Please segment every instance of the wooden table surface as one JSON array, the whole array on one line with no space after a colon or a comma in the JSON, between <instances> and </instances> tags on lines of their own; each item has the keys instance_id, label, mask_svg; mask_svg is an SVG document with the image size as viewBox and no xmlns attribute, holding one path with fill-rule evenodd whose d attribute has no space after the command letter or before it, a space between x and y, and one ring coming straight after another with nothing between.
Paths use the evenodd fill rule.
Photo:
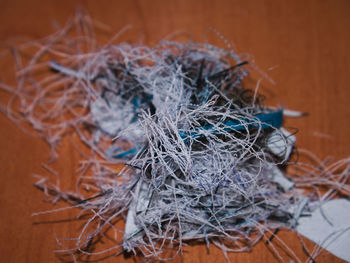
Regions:
<instances>
[{"instance_id":1,"label":"wooden table surface","mask_svg":"<svg viewBox=\"0 0 350 263\"><path fill-rule=\"evenodd\" d=\"M261 91L268 97L267 105L279 105L309 113L309 116L298 119L287 119L286 125L299 128L297 146L312 151L322 158L330 156L340 159L350 155L350 21L350 0L251 1L231 0L223 1L185 1L144 1L140 0L118 1L74 1L70 0L52 1L0 0L0 41L20 36L39 38L54 32L53 21L62 24L73 15L78 5L88 11L93 18L109 25L116 32L129 23L134 26L123 36L123 40L138 41L152 45L171 33L183 31L195 41L204 41L205 34L209 42L225 48L225 43L214 33L205 33L208 26L215 28L233 45L238 53L250 53L256 64L274 80L275 84L264 80ZM14 124L4 116L0 114L0 262L59 262L59 258L52 251L59 248L54 237L64 237L77 232L77 226L69 222L69 214L52 214L41 217L32 217L31 213L53 208L51 204L43 202L44 194L33 186L35 179L32 175L46 173L40 165L49 158L49 149L45 142L25 134ZM224 255L212 246L209 251L202 245L187 247L182 257L177 258L175 262L225 262ZM62 174L68 176L68 182L73 184L77 162L80 158L66 140L60 149L61 159L55 167ZM262 242L250 253L230 254L229 258L234 262L279 262ZM291 247L302 260L307 259L296 236L293 232L282 232L278 235ZM325 252L318 258L317 262L342 262L333 256ZM129 258L122 256L106 258L103 262L134 262L134 258ZM7 65L0 60L1 67L0 78L6 71ZM257 81L259 76L254 73L249 81Z\"/></svg>"}]
</instances>

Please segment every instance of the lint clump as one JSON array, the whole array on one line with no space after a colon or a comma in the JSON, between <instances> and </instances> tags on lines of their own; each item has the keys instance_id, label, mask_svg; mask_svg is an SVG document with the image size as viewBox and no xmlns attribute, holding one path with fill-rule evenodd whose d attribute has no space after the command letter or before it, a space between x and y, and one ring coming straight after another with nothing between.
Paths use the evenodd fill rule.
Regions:
<instances>
[{"instance_id":1,"label":"lint clump","mask_svg":"<svg viewBox=\"0 0 350 263\"><path fill-rule=\"evenodd\" d=\"M76 17L56 33L43 39L12 47L15 59L17 83L13 86L0 82L0 88L12 96L7 103L2 105L1 111L23 128L47 141L51 148L51 160L59 158L58 147L65 136L77 136L81 142L83 160L80 165L76 191L66 191L43 176L35 185L54 196L54 201L63 200L69 203L71 208L81 208L89 217L72 247L60 251L75 255L90 255L124 251L142 255L153 260L168 260L182 252L184 245L196 241L219 247L224 253L250 251L261 239L270 240L279 229L296 229L299 219L318 207L319 201L334 198L339 194L349 196L348 176L349 160L344 160L327 167L319 167L290 161L296 139L293 130L283 128L284 116L300 114L282 108L265 106L263 95L244 86L243 81L255 67L230 48L224 49L206 43L163 41L152 47L136 44L110 42L102 46L96 43L91 19L78 12ZM113 247L100 251L91 251L91 244L103 236L106 228L112 228L116 236L124 236ZM27 61L22 57L26 50L35 48L37 52ZM113 224L118 217L125 221L123 228ZM292 257L298 261L298 257L291 251ZM117 164L122 164L119 169L112 168ZM275 246L270 244L282 260Z\"/></svg>"}]
</instances>

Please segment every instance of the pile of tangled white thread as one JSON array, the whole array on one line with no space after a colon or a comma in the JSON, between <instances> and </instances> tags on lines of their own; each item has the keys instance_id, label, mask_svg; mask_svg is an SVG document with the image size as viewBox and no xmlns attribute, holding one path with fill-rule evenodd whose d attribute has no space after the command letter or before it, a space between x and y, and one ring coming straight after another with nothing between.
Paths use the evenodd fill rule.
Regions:
<instances>
[{"instance_id":1,"label":"pile of tangled white thread","mask_svg":"<svg viewBox=\"0 0 350 263\"><path fill-rule=\"evenodd\" d=\"M148 259L170 259L176 256L187 242L195 240L220 247L224 253L248 251L261 239L269 239L277 229L294 229L299 218L306 215L321 202L340 194L350 196L348 181L349 160L342 160L328 166L289 161L295 142L294 133L282 128L285 110L263 106L263 97L256 91L244 88L242 81L252 68L249 63L231 50L226 50L207 44L163 41L153 47L122 43L117 45L110 43L100 47L95 43L91 21L80 14L56 33L42 40L29 42L12 49L17 68L17 86L0 83L1 89L13 96L1 109L8 117L20 125L31 124L26 130L44 138L51 146L53 159L58 157L57 147L64 136L75 133L90 150L81 166L76 192L64 191L43 177L36 185L57 200L62 199L90 214L79 236L75 238L75 246L63 250L70 253L97 254L122 250L141 254ZM123 235L123 241L103 251L91 251L88 247L108 229L112 228L116 236ZM38 50L26 64L21 63L22 50L34 48ZM118 218L125 218L125 229L119 229L113 222ZM125 164L118 172L109 165L118 163ZM165 252L170 249L170 256Z\"/></svg>"}]
</instances>

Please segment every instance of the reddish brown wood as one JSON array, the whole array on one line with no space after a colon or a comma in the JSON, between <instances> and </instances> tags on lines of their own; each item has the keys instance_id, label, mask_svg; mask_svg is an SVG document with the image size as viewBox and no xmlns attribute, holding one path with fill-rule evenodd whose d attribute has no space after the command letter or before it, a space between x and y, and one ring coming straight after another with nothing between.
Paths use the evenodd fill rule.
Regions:
<instances>
[{"instance_id":1,"label":"reddish brown wood","mask_svg":"<svg viewBox=\"0 0 350 263\"><path fill-rule=\"evenodd\" d=\"M299 128L298 139L298 146L312 151L322 157L331 156L342 159L350 154L350 109L349 105L350 91L350 33L350 2L346 0L274 1L269 0L263 1L198 1L194 0L168 1L144 1L140 0L128 1L90 1L54 0L40 1L0 0L0 40L5 40L15 36L25 36L33 38L39 38L53 32L52 21L56 20L61 24L73 15L77 5L89 11L93 18L111 26L112 30L116 32L129 23L134 27L123 36L121 40L140 41L152 45L172 32L185 31L194 41L203 41L203 36L207 36L211 43L225 47L225 43L213 32L205 33L208 26L215 28L232 43L238 52L254 55L255 63L275 81L275 85L265 80L261 91L268 96L267 104L272 105L278 104L310 113L308 117L290 120L285 124ZM60 262L52 251L58 247L54 238L54 232L60 237L70 236L77 232L77 225L64 222L34 224L35 222L71 218L69 214L53 214L38 218L32 217L30 213L52 208L52 204L43 203L44 194L33 186L35 180L31 175L37 173L44 173L40 165L48 159L48 147L43 141L25 134L5 117L0 114L0 209L0 253L2 262ZM224 262L224 257L218 249L211 248L209 253L203 244L186 248L182 258L178 258L175 262ZM69 184L74 182L74 171L79 157L66 141L61 148L62 157L56 168L65 175ZM277 262L264 244L260 243L251 253L232 254L228 257L234 262ZM306 258L297 239L293 233L283 232L279 235L302 259ZM322 253L318 262L342 262L327 253ZM133 260L119 256L106 259L102 262L133 262ZM0 77L8 76L7 62L0 61ZM253 85L259 78L258 74L253 74L246 84ZM331 139L315 136L315 132L331 135ZM184 34L177 38L184 40L188 37Z\"/></svg>"}]
</instances>

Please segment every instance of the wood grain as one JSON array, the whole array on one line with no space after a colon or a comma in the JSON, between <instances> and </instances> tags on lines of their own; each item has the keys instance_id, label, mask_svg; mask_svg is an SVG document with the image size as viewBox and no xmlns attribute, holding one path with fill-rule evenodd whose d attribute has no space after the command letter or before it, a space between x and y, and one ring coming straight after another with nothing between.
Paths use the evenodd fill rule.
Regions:
<instances>
[{"instance_id":1,"label":"wood grain","mask_svg":"<svg viewBox=\"0 0 350 263\"><path fill-rule=\"evenodd\" d=\"M230 41L238 52L251 54L256 64L274 80L275 84L264 80L261 91L267 95L267 105L277 104L310 113L308 117L286 121L286 125L299 128L298 147L311 150L322 158L329 156L340 158L350 156L350 102L350 51L350 0L273 1L269 0L261 1L198 1L194 0L168 1L144 1L140 0L128 1L73 1L69 0L53 1L0 0L0 41L7 40L17 36L39 38L53 32L55 23L62 24L73 15L78 6L88 10L93 18L109 25L116 32L129 23L134 26L121 38L126 41L139 41L152 45L171 33L178 32L187 32L179 37L201 41L207 39L213 44L225 47L225 43L215 34L205 30L210 26L218 30L224 37ZM0 114L0 209L0 262L60 262L60 258L51 251L59 248L55 240L55 232L58 237L72 236L77 230L77 224L64 221L72 217L71 213L47 215L41 218L31 217L31 213L52 208L51 204L43 202L44 194L33 186L35 179L32 174L45 173L40 164L48 160L48 147L43 141L25 134L4 116ZM219 250L211 247L209 251L202 245L187 247L183 256L177 258L175 262L225 262L224 256ZM62 158L55 168L67 178L68 184L74 182L75 169L79 156L66 140L60 150ZM232 254L228 255L232 262L279 262L264 244L260 243L251 253ZM302 260L306 259L296 236L290 232L283 232L278 236L291 247ZM101 262L134 262L134 259L121 255L117 257L109 257ZM324 251L317 262L342 262ZM7 63L0 60L0 77L7 73ZM254 73L247 82L251 85L260 77Z\"/></svg>"}]
</instances>

